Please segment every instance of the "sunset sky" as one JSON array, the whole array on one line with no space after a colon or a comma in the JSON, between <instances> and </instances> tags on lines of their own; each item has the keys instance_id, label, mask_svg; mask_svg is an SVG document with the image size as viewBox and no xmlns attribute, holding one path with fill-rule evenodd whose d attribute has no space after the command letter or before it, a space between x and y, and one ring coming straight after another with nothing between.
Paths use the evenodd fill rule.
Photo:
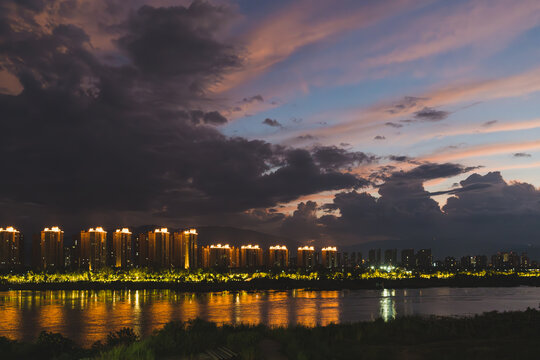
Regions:
<instances>
[{"instance_id":1,"label":"sunset sky","mask_svg":"<svg viewBox=\"0 0 540 360\"><path fill-rule=\"evenodd\" d=\"M112 227L157 224L171 227L221 225L252 229L309 243L330 243L348 247L381 240L398 247L426 246L459 252L516 248L534 252L540 241L540 1L505 1L234 1L8 0L0 2L0 157L3 169L0 181L0 226L16 225L30 234L45 226L60 225L71 231L98 225Z\"/></svg>"}]
</instances>

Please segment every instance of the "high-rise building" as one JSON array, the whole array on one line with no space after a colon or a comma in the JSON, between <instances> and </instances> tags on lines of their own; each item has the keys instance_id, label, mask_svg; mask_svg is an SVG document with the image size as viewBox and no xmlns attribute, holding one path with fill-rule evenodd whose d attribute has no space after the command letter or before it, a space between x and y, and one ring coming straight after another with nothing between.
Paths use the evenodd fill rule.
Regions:
<instances>
[{"instance_id":1,"label":"high-rise building","mask_svg":"<svg viewBox=\"0 0 540 360\"><path fill-rule=\"evenodd\" d=\"M127 228L123 228L121 229L117 229L113 234L113 239L112 244L114 259L113 266L123 268L133 266L132 239L132 232Z\"/></svg>"},{"instance_id":2,"label":"high-rise building","mask_svg":"<svg viewBox=\"0 0 540 360\"><path fill-rule=\"evenodd\" d=\"M101 227L97 227L95 228L91 228L87 231L81 231L80 236L80 267L84 269L95 270L103 267L107 265L107 259L108 255L107 246L107 232Z\"/></svg>"},{"instance_id":3,"label":"high-rise building","mask_svg":"<svg viewBox=\"0 0 540 360\"><path fill-rule=\"evenodd\" d=\"M416 264L416 260L415 256L414 249L403 249L401 252L401 266L407 269L411 269L415 268Z\"/></svg>"},{"instance_id":4,"label":"high-rise building","mask_svg":"<svg viewBox=\"0 0 540 360\"><path fill-rule=\"evenodd\" d=\"M299 247L297 253L297 265L298 267L307 268L314 267L316 264L316 257L315 250L313 246L302 246L304 247Z\"/></svg>"},{"instance_id":5,"label":"high-rise building","mask_svg":"<svg viewBox=\"0 0 540 360\"><path fill-rule=\"evenodd\" d=\"M369 264L371 266L377 267L381 265L381 250L380 248L378 249L370 249L368 254Z\"/></svg>"},{"instance_id":6,"label":"high-rise building","mask_svg":"<svg viewBox=\"0 0 540 360\"><path fill-rule=\"evenodd\" d=\"M390 266L397 266L397 249L386 249L384 255L384 261L385 265Z\"/></svg>"},{"instance_id":7,"label":"high-rise building","mask_svg":"<svg viewBox=\"0 0 540 360\"><path fill-rule=\"evenodd\" d=\"M208 253L208 259L205 267L233 268L238 267L239 263L239 254L238 249L227 244L226 245L219 244L215 245L211 245L207 248L206 252ZM203 249L203 253L205 252Z\"/></svg>"},{"instance_id":8,"label":"high-rise building","mask_svg":"<svg viewBox=\"0 0 540 360\"><path fill-rule=\"evenodd\" d=\"M185 269L196 268L198 265L197 254L198 256L198 249L197 242L198 234L196 229L190 229L173 233L173 238L171 246L171 265L176 268Z\"/></svg>"},{"instance_id":9,"label":"high-rise building","mask_svg":"<svg viewBox=\"0 0 540 360\"><path fill-rule=\"evenodd\" d=\"M458 267L457 264L458 266L457 260L453 257L445 257L444 262L444 266L445 270L455 271Z\"/></svg>"},{"instance_id":10,"label":"high-rise building","mask_svg":"<svg viewBox=\"0 0 540 360\"><path fill-rule=\"evenodd\" d=\"M134 256L134 261L136 266L141 267L145 267L149 265L149 248L148 233L141 233L134 239L133 244L133 249L132 249Z\"/></svg>"},{"instance_id":11,"label":"high-rise building","mask_svg":"<svg viewBox=\"0 0 540 360\"><path fill-rule=\"evenodd\" d=\"M21 233L12 226L4 228L0 228L0 268L11 269L21 266L23 264L22 253L22 246L23 242Z\"/></svg>"},{"instance_id":12,"label":"high-rise building","mask_svg":"<svg viewBox=\"0 0 540 360\"><path fill-rule=\"evenodd\" d=\"M148 232L148 255L149 265L160 268L166 268L171 266L171 261L170 257L171 249L171 241L170 234L167 228L160 228L153 231Z\"/></svg>"},{"instance_id":13,"label":"high-rise building","mask_svg":"<svg viewBox=\"0 0 540 360\"><path fill-rule=\"evenodd\" d=\"M431 249L421 249L417 252L416 257L416 264L419 269L424 269L424 270L432 268L432 256Z\"/></svg>"},{"instance_id":14,"label":"high-rise building","mask_svg":"<svg viewBox=\"0 0 540 360\"><path fill-rule=\"evenodd\" d=\"M259 245L242 245L240 249L240 266L243 268L252 268L261 267L263 264L263 252Z\"/></svg>"},{"instance_id":15,"label":"high-rise building","mask_svg":"<svg viewBox=\"0 0 540 360\"><path fill-rule=\"evenodd\" d=\"M64 256L63 252L64 248L63 244L64 232L58 227L55 226L50 228L46 228L41 232L39 237L35 237L34 244L34 252L37 267L44 270L62 268L64 265Z\"/></svg>"},{"instance_id":16,"label":"high-rise building","mask_svg":"<svg viewBox=\"0 0 540 360\"><path fill-rule=\"evenodd\" d=\"M289 255L288 250L286 246L274 245L276 246L270 246L268 253L268 267L274 267L287 268L289 265Z\"/></svg>"},{"instance_id":17,"label":"high-rise building","mask_svg":"<svg viewBox=\"0 0 540 360\"><path fill-rule=\"evenodd\" d=\"M336 247L324 247L326 248L322 248L321 252L322 258L322 265L326 268L330 269L337 268L338 264L337 249Z\"/></svg>"}]
</instances>

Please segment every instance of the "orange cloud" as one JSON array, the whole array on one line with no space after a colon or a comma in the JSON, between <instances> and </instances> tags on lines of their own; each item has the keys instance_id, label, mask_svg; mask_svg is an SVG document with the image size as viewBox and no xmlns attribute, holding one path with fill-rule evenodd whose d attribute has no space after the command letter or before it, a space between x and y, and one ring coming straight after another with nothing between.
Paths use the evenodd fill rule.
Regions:
<instances>
[{"instance_id":1,"label":"orange cloud","mask_svg":"<svg viewBox=\"0 0 540 360\"><path fill-rule=\"evenodd\" d=\"M245 41L245 65L243 69L224 77L223 81L211 89L214 93L221 93L238 86L260 75L276 64L286 59L299 49L307 45L327 40L333 36L343 32L368 26L405 8L412 1L404 0L388 3L378 2L369 4L369 6L344 6L340 9L335 3L327 2L299 1L292 4L270 16L251 30Z\"/></svg>"}]
</instances>

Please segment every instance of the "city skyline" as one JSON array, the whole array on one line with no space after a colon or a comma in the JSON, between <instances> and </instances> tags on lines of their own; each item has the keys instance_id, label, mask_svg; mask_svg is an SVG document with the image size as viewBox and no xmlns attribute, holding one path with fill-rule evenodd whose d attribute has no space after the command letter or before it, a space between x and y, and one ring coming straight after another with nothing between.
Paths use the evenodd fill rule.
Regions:
<instances>
[{"instance_id":1,"label":"city skyline","mask_svg":"<svg viewBox=\"0 0 540 360\"><path fill-rule=\"evenodd\" d=\"M431 248L422 249L402 248L398 259L398 248L370 248L368 252L343 250L335 246L324 246L303 245L296 248L296 257L286 244L276 244L265 247L255 243L231 245L227 243L211 242L205 245L198 241L198 231L194 228L171 230L167 228L157 228L146 232L140 231L134 234L129 228L117 229L109 234L102 226L80 231L80 236L74 238L72 244L64 244L64 231L58 226L47 227L34 236L31 262L26 261L21 242L23 235L15 228L10 226L5 228L0 228L0 269L21 271L26 268L49 271L70 270L81 270L98 271L104 268L126 269L135 267L155 269L183 269L187 270L217 268L222 269L302 268L314 269L318 266L329 269L340 269L359 267L365 271L370 268L388 270L398 267L423 271L443 270L452 271L456 270L511 269L537 269L538 263L535 259L531 260L526 252L500 251L490 256L483 254L466 254L456 257L445 254L434 257Z\"/></svg>"},{"instance_id":2,"label":"city skyline","mask_svg":"<svg viewBox=\"0 0 540 360\"><path fill-rule=\"evenodd\" d=\"M0 4L0 19L4 25L0 38L0 125L5 138L0 144L1 163L10 175L0 177L0 223L15 226L27 235L52 223L61 224L68 235L98 224L110 229L120 223L134 227L155 224L170 228L189 223L196 227L234 227L301 241L348 247L377 243L390 248L408 244L441 252L475 253L481 249L514 249L540 255L540 153L539 74L537 44L540 26L538 1L524 0L510 8L505 0L413 1L342 1L256 2L241 0L139 0L132 2L113 0L64 0L20 2L9 0ZM31 247L32 238L25 236L25 246Z\"/></svg>"}]
</instances>

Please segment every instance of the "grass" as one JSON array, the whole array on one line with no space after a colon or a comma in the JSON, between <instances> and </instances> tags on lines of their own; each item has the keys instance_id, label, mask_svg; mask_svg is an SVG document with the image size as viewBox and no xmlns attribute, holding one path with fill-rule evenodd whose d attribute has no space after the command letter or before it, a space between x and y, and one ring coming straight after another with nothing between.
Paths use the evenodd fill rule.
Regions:
<instances>
[{"instance_id":1,"label":"grass","mask_svg":"<svg viewBox=\"0 0 540 360\"><path fill-rule=\"evenodd\" d=\"M391 358L406 359L515 359L536 358L540 352L540 311L532 309L521 312L486 313L472 317L403 317L387 322L382 321L335 324L310 328L299 326L284 328L270 328L262 325L254 326L221 326L197 319L186 323L170 322L150 336L139 340L131 329L124 329L110 334L104 342L97 343L89 349L83 349L59 334L43 333L33 343L24 343L0 338L0 353L3 359L78 359L82 358L107 359L195 359L197 354L224 346L239 354L239 358L247 360L264 359L265 352L261 351L262 342L274 344L276 353L280 353L283 358L296 360L311 359L387 359Z\"/></svg>"}]
</instances>

